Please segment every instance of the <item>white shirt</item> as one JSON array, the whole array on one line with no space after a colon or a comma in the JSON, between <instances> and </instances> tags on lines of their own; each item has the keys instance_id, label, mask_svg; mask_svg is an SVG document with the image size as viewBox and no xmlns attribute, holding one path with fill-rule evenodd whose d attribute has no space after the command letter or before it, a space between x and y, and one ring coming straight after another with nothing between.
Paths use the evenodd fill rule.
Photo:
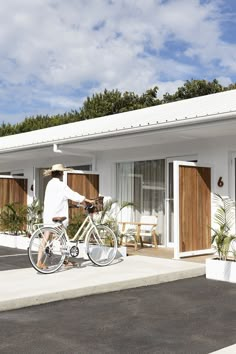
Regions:
<instances>
[{"instance_id":1,"label":"white shirt","mask_svg":"<svg viewBox=\"0 0 236 354\"><path fill-rule=\"evenodd\" d=\"M68 200L71 200L80 203L84 201L85 197L76 192L71 189L63 182L58 178L52 178L48 183L46 188L44 201L44 205L43 220L44 224L53 224L52 217L67 217L67 219L63 222L66 227L68 224L68 219L69 215L68 208Z\"/></svg>"}]
</instances>

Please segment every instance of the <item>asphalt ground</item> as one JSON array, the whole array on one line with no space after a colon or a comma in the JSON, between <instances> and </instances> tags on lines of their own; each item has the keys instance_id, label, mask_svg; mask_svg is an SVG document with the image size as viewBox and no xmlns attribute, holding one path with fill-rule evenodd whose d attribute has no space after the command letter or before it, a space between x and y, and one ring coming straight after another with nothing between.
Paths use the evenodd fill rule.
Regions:
<instances>
[{"instance_id":1,"label":"asphalt ground","mask_svg":"<svg viewBox=\"0 0 236 354\"><path fill-rule=\"evenodd\" d=\"M17 269L28 268L31 266L28 258L27 251L13 248L0 246L0 271Z\"/></svg>"},{"instance_id":2,"label":"asphalt ground","mask_svg":"<svg viewBox=\"0 0 236 354\"><path fill-rule=\"evenodd\" d=\"M223 315L229 313L228 305L234 306L230 298L236 295L236 284L231 284L206 280L204 276L186 280L142 288L116 292L101 295L78 298L74 300L62 301L20 310L7 311L0 314L0 353L75 353L190 353L208 353L235 343L235 310L229 317L230 321ZM207 315L211 319L212 314L207 310L204 317L201 310L197 310L197 308L205 309L208 303L211 308L209 297L214 298L214 294L207 294L213 290L212 285L213 283L217 292L217 298L222 295L221 308L218 312L220 329L215 324L215 319L213 318L214 325L210 324L209 339L206 330L206 337L203 332L189 333L190 338L185 338L186 332L186 326L191 325L189 329L194 328L194 319L192 315L196 314L196 327L205 328ZM31 267L26 251L0 246L0 271L27 268ZM183 300L180 304L185 316L181 316L175 307L172 314L167 309L172 307L175 302L179 303L179 296L172 298L172 289L167 290L167 297L163 293L163 286L169 287L173 284L186 281L190 283L190 287L184 295ZM195 293L195 287L191 283L199 282L199 278L203 283L195 294L200 296L198 304L191 302L191 292ZM223 349L224 353L236 353L236 345L229 352L227 348ZM162 341L155 342L160 331ZM184 334L178 334L178 327L183 329ZM185 342L191 344L191 350L186 348ZM137 328L133 325L136 323L133 310L137 316ZM119 339L117 342L117 335L112 336L112 330L118 334ZM198 294L202 285L207 288ZM56 324L59 313L60 326ZM227 307L222 296L226 296ZM176 321L177 329L174 328L173 321ZM76 337L77 330L82 336ZM26 333L29 338L22 340ZM204 320L202 324L198 324L200 319ZM94 332L93 341L90 331ZM217 312L214 307L214 318ZM202 299L206 291L206 299ZM190 298L184 303L186 296ZM123 335L126 343L125 347L123 341ZM164 309L167 310L165 319ZM150 328L151 322L155 327ZM194 308L191 312L191 303ZM177 285L172 285L174 290ZM124 320L124 326L120 325ZM38 329L36 322L40 324ZM107 334L111 339L107 340ZM105 340L101 339L105 334ZM224 285L229 288L224 289Z\"/></svg>"},{"instance_id":3,"label":"asphalt ground","mask_svg":"<svg viewBox=\"0 0 236 354\"><path fill-rule=\"evenodd\" d=\"M0 312L0 353L7 354L42 354L46 353L75 354L129 353L198 354L206 354L234 344L236 340L236 308L235 304L236 290L236 284L208 280L203 276L150 286L110 293L89 296L71 300L62 301L15 310Z\"/></svg>"},{"instance_id":4,"label":"asphalt ground","mask_svg":"<svg viewBox=\"0 0 236 354\"><path fill-rule=\"evenodd\" d=\"M15 248L0 246L0 271L10 270L28 268L32 267L28 257L27 250L23 250ZM76 260L72 258L71 260L76 261Z\"/></svg>"}]
</instances>

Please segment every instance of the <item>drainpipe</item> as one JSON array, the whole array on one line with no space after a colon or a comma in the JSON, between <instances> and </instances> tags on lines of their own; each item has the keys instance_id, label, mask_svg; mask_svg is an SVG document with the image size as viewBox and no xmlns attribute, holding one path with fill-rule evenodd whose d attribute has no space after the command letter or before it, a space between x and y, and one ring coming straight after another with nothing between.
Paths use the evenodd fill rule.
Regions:
<instances>
[{"instance_id":1,"label":"drainpipe","mask_svg":"<svg viewBox=\"0 0 236 354\"><path fill-rule=\"evenodd\" d=\"M96 171L97 169L97 160L95 155L93 155L92 160L92 171Z\"/></svg>"}]
</instances>

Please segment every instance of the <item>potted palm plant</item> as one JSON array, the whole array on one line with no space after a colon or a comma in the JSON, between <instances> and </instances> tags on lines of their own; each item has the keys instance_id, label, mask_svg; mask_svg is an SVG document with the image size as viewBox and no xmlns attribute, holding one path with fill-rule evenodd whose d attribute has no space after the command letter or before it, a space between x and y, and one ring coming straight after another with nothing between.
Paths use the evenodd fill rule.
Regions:
<instances>
[{"instance_id":1,"label":"potted palm plant","mask_svg":"<svg viewBox=\"0 0 236 354\"><path fill-rule=\"evenodd\" d=\"M113 230L117 238L118 246L118 254L122 256L126 256L127 252L126 246L122 246L122 236L119 229L118 220L119 213L125 208L134 206L133 205L133 203L129 202L124 202L120 204L110 198L104 198L103 207L102 211L99 212L94 218L96 222L107 225L108 226Z\"/></svg>"},{"instance_id":2,"label":"potted palm plant","mask_svg":"<svg viewBox=\"0 0 236 354\"><path fill-rule=\"evenodd\" d=\"M235 222L235 202L227 197L223 197L218 194L214 194L214 201L216 204L216 211L214 217L214 225L215 225L212 229L213 233L212 238L212 247L216 249L215 258L206 260L206 278L211 279L226 281L236 283L236 236L232 232Z\"/></svg>"}]
</instances>

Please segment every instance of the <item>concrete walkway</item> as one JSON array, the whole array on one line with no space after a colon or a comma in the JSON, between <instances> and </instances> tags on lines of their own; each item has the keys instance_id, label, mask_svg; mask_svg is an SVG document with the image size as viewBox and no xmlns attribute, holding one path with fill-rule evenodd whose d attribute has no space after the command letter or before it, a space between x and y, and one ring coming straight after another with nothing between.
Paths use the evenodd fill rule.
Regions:
<instances>
[{"instance_id":1,"label":"concrete walkway","mask_svg":"<svg viewBox=\"0 0 236 354\"><path fill-rule=\"evenodd\" d=\"M228 347L226 347L225 348L209 353L210 354L235 354L236 352L236 344Z\"/></svg>"},{"instance_id":2,"label":"concrete walkway","mask_svg":"<svg viewBox=\"0 0 236 354\"><path fill-rule=\"evenodd\" d=\"M183 261L141 256L129 256L131 257L120 258L114 261L112 265L105 267L99 267L95 266L89 261L80 262L80 266L75 268L64 268L60 271L54 274L44 275L37 272L32 268L9 270L0 272L0 282L1 286L0 299L0 311L20 308L40 304L66 299L70 299L83 296L114 291L167 282L185 278L200 276L205 274L205 265L197 263Z\"/></svg>"}]
</instances>

